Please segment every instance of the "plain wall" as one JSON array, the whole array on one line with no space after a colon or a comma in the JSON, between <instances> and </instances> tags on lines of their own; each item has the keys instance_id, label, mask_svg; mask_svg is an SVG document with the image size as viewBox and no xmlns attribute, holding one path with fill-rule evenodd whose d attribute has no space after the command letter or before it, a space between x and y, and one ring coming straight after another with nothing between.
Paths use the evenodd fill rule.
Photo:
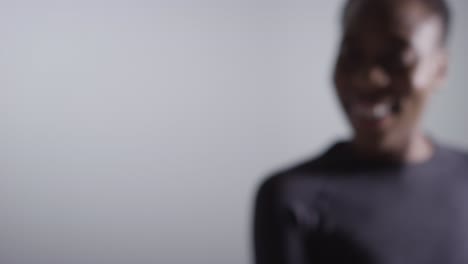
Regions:
<instances>
[{"instance_id":1,"label":"plain wall","mask_svg":"<svg viewBox=\"0 0 468 264\"><path fill-rule=\"evenodd\" d=\"M1 0L0 9L0 262L7 264L92 264L249 263L251 258L251 222L252 200L259 181L276 169L317 154L338 138L345 138L349 132L335 101L330 78L339 35L338 13L343 1L200 0L134 1L129 0L9 1ZM450 76L447 84L435 97L426 120L428 131L439 140L468 149L467 97L466 50L468 46L468 1L453 0L453 8L457 15L453 32Z\"/></svg>"}]
</instances>

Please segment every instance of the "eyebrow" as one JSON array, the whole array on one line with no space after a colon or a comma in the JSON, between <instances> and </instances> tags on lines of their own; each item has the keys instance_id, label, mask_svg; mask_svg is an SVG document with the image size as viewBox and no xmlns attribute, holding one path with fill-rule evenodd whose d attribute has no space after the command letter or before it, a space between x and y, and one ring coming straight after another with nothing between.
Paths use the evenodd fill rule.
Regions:
<instances>
[{"instance_id":1,"label":"eyebrow","mask_svg":"<svg viewBox=\"0 0 468 264\"><path fill-rule=\"evenodd\" d=\"M391 33L384 37L390 44L391 42L393 46L397 46L402 48L410 46L410 40L404 37L397 33ZM353 33L345 33L343 36L342 42L351 43L359 43L361 38L366 34L360 33L359 34L359 30L357 30ZM355 33L357 32L358 34Z\"/></svg>"},{"instance_id":2,"label":"eyebrow","mask_svg":"<svg viewBox=\"0 0 468 264\"><path fill-rule=\"evenodd\" d=\"M405 38L400 35L396 34L393 34L389 36L389 39L392 44L397 46L400 48L406 48L410 46L410 40Z\"/></svg>"}]
</instances>

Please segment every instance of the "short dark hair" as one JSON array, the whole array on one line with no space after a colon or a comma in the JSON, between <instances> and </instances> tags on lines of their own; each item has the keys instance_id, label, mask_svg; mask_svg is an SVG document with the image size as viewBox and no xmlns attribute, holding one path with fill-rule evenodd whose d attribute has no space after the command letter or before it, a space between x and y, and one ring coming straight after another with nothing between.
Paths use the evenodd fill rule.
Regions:
<instances>
[{"instance_id":1,"label":"short dark hair","mask_svg":"<svg viewBox=\"0 0 468 264\"><path fill-rule=\"evenodd\" d=\"M436 15L440 17L443 25L443 42L446 43L449 37L451 25L452 16L451 12L450 7L446 0L417 0L422 3L431 11ZM349 12L353 5L358 2L367 1L365 0L348 0L345 5L342 14L342 22L345 26L348 21L349 16ZM370 0L375 1L377 0Z\"/></svg>"}]
</instances>

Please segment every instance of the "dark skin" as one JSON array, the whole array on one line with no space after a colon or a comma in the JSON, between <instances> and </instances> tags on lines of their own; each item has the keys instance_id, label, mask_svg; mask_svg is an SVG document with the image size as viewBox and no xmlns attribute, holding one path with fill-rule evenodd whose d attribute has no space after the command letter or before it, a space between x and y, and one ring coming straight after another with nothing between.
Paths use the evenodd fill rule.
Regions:
<instances>
[{"instance_id":1,"label":"dark skin","mask_svg":"<svg viewBox=\"0 0 468 264\"><path fill-rule=\"evenodd\" d=\"M432 145L421 129L421 119L429 99L434 92L442 84L446 77L447 59L446 47L442 40L443 30L441 19L418 0L357 0L353 5L345 21L342 41L334 73L334 81L338 98L353 129L353 144L358 153L367 158L382 159L406 163L419 163L428 160L432 155Z\"/></svg>"}]
</instances>

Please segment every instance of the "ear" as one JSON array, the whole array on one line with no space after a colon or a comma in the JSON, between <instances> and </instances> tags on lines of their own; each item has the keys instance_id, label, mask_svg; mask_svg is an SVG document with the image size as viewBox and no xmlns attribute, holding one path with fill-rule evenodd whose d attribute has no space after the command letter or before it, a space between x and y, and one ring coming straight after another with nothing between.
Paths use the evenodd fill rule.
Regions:
<instances>
[{"instance_id":1,"label":"ear","mask_svg":"<svg viewBox=\"0 0 468 264\"><path fill-rule=\"evenodd\" d=\"M438 53L436 59L435 57L436 65L437 65L435 71L434 75L435 81L435 89L437 90L441 88L445 85L447 79L448 71L448 65L449 57L448 52L446 48L442 48Z\"/></svg>"}]
</instances>

